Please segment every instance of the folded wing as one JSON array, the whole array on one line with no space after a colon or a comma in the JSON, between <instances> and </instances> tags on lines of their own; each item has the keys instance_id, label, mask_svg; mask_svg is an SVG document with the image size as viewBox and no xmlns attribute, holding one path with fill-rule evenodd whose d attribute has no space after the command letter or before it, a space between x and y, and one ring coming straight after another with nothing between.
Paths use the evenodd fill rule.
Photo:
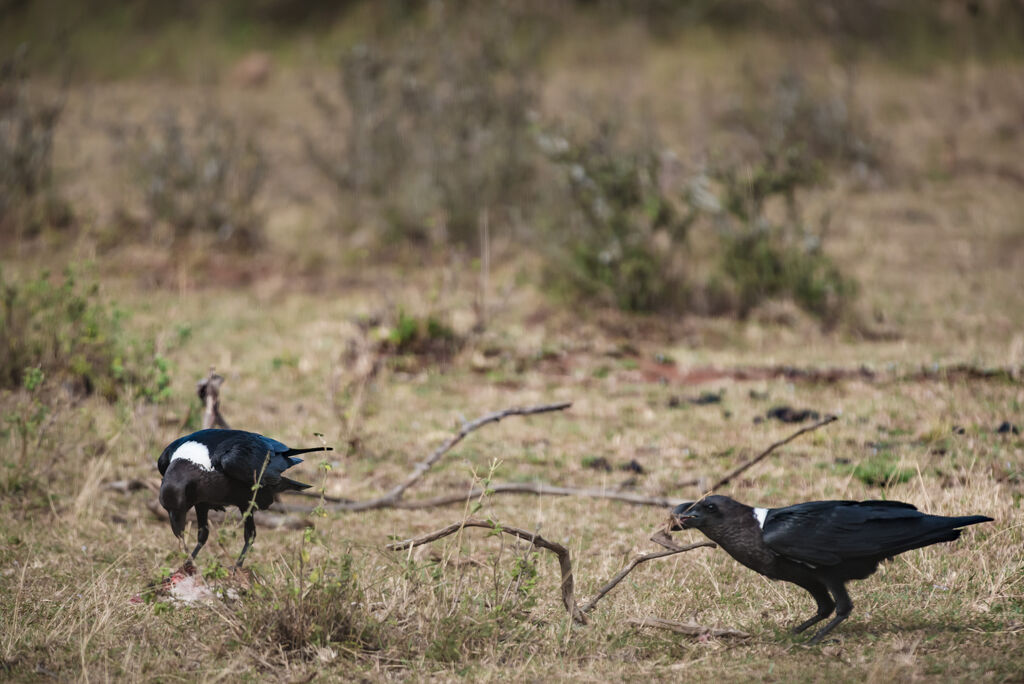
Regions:
<instances>
[{"instance_id":1,"label":"folded wing","mask_svg":"<svg viewBox=\"0 0 1024 684\"><path fill-rule=\"evenodd\" d=\"M939 542L956 540L960 535L959 527L989 520L982 516L946 517L923 514L910 504L881 501L826 501L809 503L768 511L764 525L764 541L775 552L790 559L814 565L834 565L854 559L878 559L889 558L905 551Z\"/></svg>"}]
</instances>

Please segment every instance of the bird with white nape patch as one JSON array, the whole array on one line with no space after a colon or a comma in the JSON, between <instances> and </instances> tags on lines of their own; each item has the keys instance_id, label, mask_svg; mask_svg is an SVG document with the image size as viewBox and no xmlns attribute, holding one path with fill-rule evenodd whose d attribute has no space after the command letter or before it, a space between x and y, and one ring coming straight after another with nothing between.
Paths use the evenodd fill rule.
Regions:
<instances>
[{"instance_id":1,"label":"bird with white nape patch","mask_svg":"<svg viewBox=\"0 0 1024 684\"><path fill-rule=\"evenodd\" d=\"M259 434L239 430L205 429L177 439L163 450L157 463L162 479L159 497L160 503L168 513L172 531L185 548L184 531L187 512L194 506L198 525L197 544L188 557L193 561L208 539L208 510L223 510L227 506L235 506L244 514L252 508L265 510L273 503L275 494L289 490L303 490L311 486L283 476L283 471L303 461L297 455L302 453L333 450L327 446L293 449L278 441ZM244 545L235 565L240 568L254 540L256 529L252 515L246 515L244 522Z\"/></svg>"},{"instance_id":2,"label":"bird with white nape patch","mask_svg":"<svg viewBox=\"0 0 1024 684\"><path fill-rule=\"evenodd\" d=\"M835 613L834 617L812 637L809 643L816 643L850 615L854 606L845 588L846 581L866 578L876 571L879 563L911 550L958 539L964 527L993 520L981 515L949 517L926 514L918 511L913 505L896 501L813 501L780 508L753 508L725 496L712 495L697 501L680 504L671 512L669 530L698 529L740 563L767 577L797 584L811 594L818 606L817 614L792 629L797 634Z\"/></svg>"}]
</instances>

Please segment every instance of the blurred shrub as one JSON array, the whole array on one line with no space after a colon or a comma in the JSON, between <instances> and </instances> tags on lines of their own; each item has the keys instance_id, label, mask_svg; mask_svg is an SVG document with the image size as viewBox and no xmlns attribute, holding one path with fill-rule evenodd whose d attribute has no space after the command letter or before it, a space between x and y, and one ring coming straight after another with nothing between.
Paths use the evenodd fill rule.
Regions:
<instances>
[{"instance_id":1,"label":"blurred shrub","mask_svg":"<svg viewBox=\"0 0 1024 684\"><path fill-rule=\"evenodd\" d=\"M761 161L752 167L726 167L715 174L719 189L718 198L709 205L719 239L719 270L706 287L712 311L731 310L743 317L764 301L782 297L789 299L830 326L838 322L857 293L857 286L822 250L824 226L815 231L809 228L800 210L797 192L819 183L821 167L791 146L783 156L765 152ZM784 218L769 218L768 206L773 198L780 198L785 206Z\"/></svg>"},{"instance_id":2,"label":"blurred shrub","mask_svg":"<svg viewBox=\"0 0 1024 684\"><path fill-rule=\"evenodd\" d=\"M101 299L96 284L84 288L68 270L61 285L54 285L45 273L35 279L22 282L10 282L0 274L0 388L15 389L22 386L32 374L38 373L78 394L97 394L112 400L130 386L149 400L162 400L170 390L166 361L154 354L151 345L129 342L121 328L122 312Z\"/></svg>"},{"instance_id":3,"label":"blurred shrub","mask_svg":"<svg viewBox=\"0 0 1024 684\"><path fill-rule=\"evenodd\" d=\"M46 99L31 92L28 86L28 73L25 63L26 50L23 46L0 65L0 231L13 235L32 236L48 226L64 226L71 222L70 208L60 197L53 183L53 137L60 118L62 103Z\"/></svg>"},{"instance_id":4,"label":"blurred shrub","mask_svg":"<svg viewBox=\"0 0 1024 684\"><path fill-rule=\"evenodd\" d=\"M555 235L558 243L546 273L549 283L571 296L595 299L627 311L651 311L679 306L684 300L686 276L676 258L695 215L693 211L681 212L661 180L660 171L662 160L654 140L625 141L620 121L605 118L589 133L579 132L563 137L554 133L540 136L540 150L561 170L572 213L567 219L568 226Z\"/></svg>"},{"instance_id":5,"label":"blurred shrub","mask_svg":"<svg viewBox=\"0 0 1024 684\"><path fill-rule=\"evenodd\" d=\"M804 184L810 185L822 175L824 167L863 172L879 167L880 161L877 142L866 126L865 117L860 116L854 98L853 72L847 72L847 83L842 92L827 92L814 88L800 72L791 68L784 71L775 79L760 79L752 69L745 69L741 92L742 104L728 113L723 122L727 128L737 129L746 136L747 149L752 149L755 157L785 157L787 172L798 175Z\"/></svg>"},{"instance_id":6,"label":"blurred shrub","mask_svg":"<svg viewBox=\"0 0 1024 684\"><path fill-rule=\"evenodd\" d=\"M718 163L683 183L671 157L649 134L628 142L622 133L623 123L603 123L586 132L564 137L548 134L540 137L540 148L563 174L564 201L572 207L572 214L553 232L547 269L548 281L555 291L579 299L614 305L626 311L686 311L744 316L767 299L788 298L830 326L839 321L856 293L856 286L822 250L822 232L809 227L800 209L799 193L824 181L827 167L808 147L785 134L755 138L760 143L739 160ZM557 212L558 198L551 209Z\"/></svg>"},{"instance_id":7,"label":"blurred shrub","mask_svg":"<svg viewBox=\"0 0 1024 684\"><path fill-rule=\"evenodd\" d=\"M315 100L327 126L346 130L344 149L328 149L320 139L306 138L309 158L337 188L339 206L355 225L367 223L378 228L378 238L399 237L475 246L478 238L478 218L484 207L497 209L524 204L532 170L526 146L529 115L536 96L530 73L537 55L537 46L514 7L479 1L451 7L445 3L432 3L422 26L410 28L391 41L357 46L341 59L338 96L319 94ZM342 121L343 111L349 118L346 126Z\"/></svg>"},{"instance_id":8,"label":"blurred shrub","mask_svg":"<svg viewBox=\"0 0 1024 684\"><path fill-rule=\"evenodd\" d=\"M705 27L732 32L766 32L794 39L825 37L841 52L864 51L910 65L922 65L939 58L1021 56L1024 45L1024 11L1018 0L808 0L786 0L770 2L757 0L574 0L577 6L588 9L596 6L605 10L608 21L620 20L624 15L643 19L653 36L678 39L678 32L689 27Z\"/></svg>"},{"instance_id":9,"label":"blurred shrub","mask_svg":"<svg viewBox=\"0 0 1024 684\"><path fill-rule=\"evenodd\" d=\"M241 131L236 123L215 110L207 110L190 126L184 125L175 112L165 112L152 125L140 129L133 152L138 181L142 190L151 232L168 229L177 240L191 234L207 234L223 243L247 248L258 243L262 235L263 217L255 205L267 171L264 156L254 137Z\"/></svg>"}]
</instances>

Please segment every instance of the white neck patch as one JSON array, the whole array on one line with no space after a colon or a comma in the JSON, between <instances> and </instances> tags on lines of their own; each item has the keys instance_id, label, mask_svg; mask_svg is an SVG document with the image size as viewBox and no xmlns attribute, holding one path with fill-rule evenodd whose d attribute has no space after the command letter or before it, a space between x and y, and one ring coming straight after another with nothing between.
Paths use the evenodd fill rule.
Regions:
<instances>
[{"instance_id":1,"label":"white neck patch","mask_svg":"<svg viewBox=\"0 0 1024 684\"><path fill-rule=\"evenodd\" d=\"M753 508L753 516L757 521L760 528L763 529L768 509L764 508Z\"/></svg>"},{"instance_id":2,"label":"white neck patch","mask_svg":"<svg viewBox=\"0 0 1024 684\"><path fill-rule=\"evenodd\" d=\"M188 461L207 471L213 470L208 447L201 443L196 441L188 441L178 447L171 457L170 462L180 459Z\"/></svg>"}]
</instances>

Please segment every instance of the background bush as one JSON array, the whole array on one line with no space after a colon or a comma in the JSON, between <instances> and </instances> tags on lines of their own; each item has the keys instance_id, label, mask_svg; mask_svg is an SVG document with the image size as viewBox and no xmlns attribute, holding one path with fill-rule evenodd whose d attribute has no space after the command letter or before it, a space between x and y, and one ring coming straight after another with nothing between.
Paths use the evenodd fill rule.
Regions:
<instances>
[{"instance_id":1,"label":"background bush","mask_svg":"<svg viewBox=\"0 0 1024 684\"><path fill-rule=\"evenodd\" d=\"M185 125L175 111L163 112L151 125L140 128L134 147L134 160L148 216L147 224L151 236L166 228L176 240L195 233L210 236L223 243L246 248L258 244L262 236L263 220L257 201L267 170L264 156L254 137L215 109L209 108L191 125Z\"/></svg>"},{"instance_id":2,"label":"background bush","mask_svg":"<svg viewBox=\"0 0 1024 684\"><path fill-rule=\"evenodd\" d=\"M130 387L153 401L167 396L169 383L166 362L153 351L152 343L128 340L120 324L125 314L101 298L97 285L82 285L69 269L59 284L52 282L48 274L20 282L8 279L0 272L0 291L3 297L0 312L0 388L17 389L25 384L27 374L38 374L78 395L98 394L112 400Z\"/></svg>"},{"instance_id":3,"label":"background bush","mask_svg":"<svg viewBox=\"0 0 1024 684\"><path fill-rule=\"evenodd\" d=\"M533 170L528 145L529 118L536 94L531 72L538 57L539 31L514 8L490 3L469 3L459 8L435 2L420 26L407 28L397 36L356 46L341 58L338 92L318 95L316 101L326 127L346 130L344 145L331 149L319 139L307 138L306 150L312 163L334 184L340 209L351 212L353 221L374 223L382 239L398 236L420 242L429 239L461 246L477 245L480 213L483 209L510 210L526 202Z\"/></svg>"},{"instance_id":4,"label":"background bush","mask_svg":"<svg viewBox=\"0 0 1024 684\"><path fill-rule=\"evenodd\" d=\"M71 222L70 208L60 196L54 184L53 173L53 138L62 110L62 102L30 93L28 87L27 48L23 45L0 65L0 232L30 237L50 226L64 226Z\"/></svg>"}]
</instances>

